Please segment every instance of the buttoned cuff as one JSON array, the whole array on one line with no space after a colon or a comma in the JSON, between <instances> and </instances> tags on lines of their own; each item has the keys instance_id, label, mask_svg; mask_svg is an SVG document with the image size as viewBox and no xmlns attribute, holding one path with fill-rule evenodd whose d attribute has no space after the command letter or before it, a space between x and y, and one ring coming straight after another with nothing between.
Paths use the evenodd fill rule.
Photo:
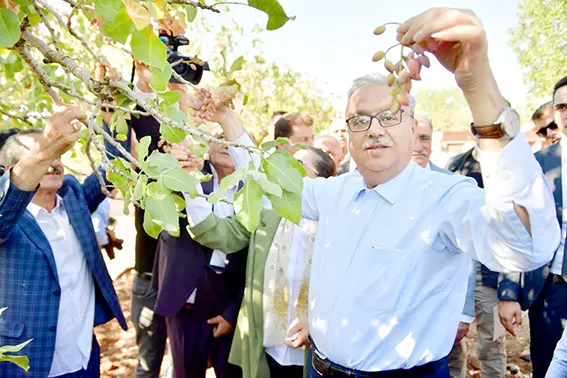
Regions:
<instances>
[{"instance_id":1,"label":"buttoned cuff","mask_svg":"<svg viewBox=\"0 0 567 378\"><path fill-rule=\"evenodd\" d=\"M484 186L487 191L487 195L503 200L509 200L531 185L534 179L542 174L542 171L532 152L528 143L523 134L519 134L514 138L500 151L488 151L477 148L479 161L481 165Z\"/></svg>"},{"instance_id":2,"label":"buttoned cuff","mask_svg":"<svg viewBox=\"0 0 567 378\"><path fill-rule=\"evenodd\" d=\"M464 323L471 324L474 319L474 317L463 314L462 313L460 320L460 322Z\"/></svg>"}]
</instances>

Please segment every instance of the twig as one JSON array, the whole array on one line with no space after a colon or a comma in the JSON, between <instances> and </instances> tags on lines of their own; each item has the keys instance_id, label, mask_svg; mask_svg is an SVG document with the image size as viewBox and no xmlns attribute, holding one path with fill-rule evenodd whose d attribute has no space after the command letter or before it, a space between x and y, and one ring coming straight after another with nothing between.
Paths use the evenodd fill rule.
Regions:
<instances>
[{"instance_id":1,"label":"twig","mask_svg":"<svg viewBox=\"0 0 567 378\"><path fill-rule=\"evenodd\" d=\"M21 116L12 114L0 108L0 114L2 114L10 118L16 119L29 125L32 127L35 125L33 124L29 121L27 116Z\"/></svg>"},{"instance_id":2,"label":"twig","mask_svg":"<svg viewBox=\"0 0 567 378\"><path fill-rule=\"evenodd\" d=\"M209 10L215 13L220 13L220 11L212 6L204 4L198 1L188 0L169 0L168 3L171 4L181 4L190 5L194 7L197 7L202 9ZM74 1L72 0L63 0L66 1Z\"/></svg>"},{"instance_id":3,"label":"twig","mask_svg":"<svg viewBox=\"0 0 567 378\"><path fill-rule=\"evenodd\" d=\"M45 72L38 64L32 56L30 52L24 44L21 39L15 46L16 51L18 51L19 55L36 75L44 88L48 94L52 99L56 105L63 105L63 102L61 98L58 93L54 90L52 86L48 85L49 81L50 81Z\"/></svg>"},{"instance_id":4,"label":"twig","mask_svg":"<svg viewBox=\"0 0 567 378\"><path fill-rule=\"evenodd\" d=\"M130 99L135 102L143 108L162 125L168 125L182 130L196 137L211 143L216 143L227 146L233 146L256 152L257 151L266 152L260 148L248 146L238 143L232 142L228 142L224 140L213 137L198 130L189 127L183 123L177 122L170 119L153 106L139 96L124 83L115 81L109 83L110 86L118 89Z\"/></svg>"},{"instance_id":5,"label":"twig","mask_svg":"<svg viewBox=\"0 0 567 378\"><path fill-rule=\"evenodd\" d=\"M67 25L67 29L70 30L71 28L71 24L72 18L77 10L78 8L79 10L83 3L83 0L81 0L74 6L73 6L71 11L68 17Z\"/></svg>"},{"instance_id":6,"label":"twig","mask_svg":"<svg viewBox=\"0 0 567 378\"><path fill-rule=\"evenodd\" d=\"M141 169L140 163L119 143L103 129L94 122L92 122L92 127L95 131L103 136L105 140L109 142L113 146L131 163L138 168ZM101 152L106 150L103 149Z\"/></svg>"},{"instance_id":7,"label":"twig","mask_svg":"<svg viewBox=\"0 0 567 378\"><path fill-rule=\"evenodd\" d=\"M91 153L91 146L93 138L90 134L85 145L85 152L89 160L91 167L99 182L101 189L101 190L107 197L111 197L111 195L107 188L106 189L106 184L99 170L97 169L95 160Z\"/></svg>"},{"instance_id":8,"label":"twig","mask_svg":"<svg viewBox=\"0 0 567 378\"><path fill-rule=\"evenodd\" d=\"M62 54L60 47L60 43L55 32L47 18L40 7L34 1L33 6L34 8L39 15L50 34L52 38L55 48L58 52ZM73 92L76 92L76 89L72 80L69 70L65 69L65 72L70 85Z\"/></svg>"},{"instance_id":9,"label":"twig","mask_svg":"<svg viewBox=\"0 0 567 378\"><path fill-rule=\"evenodd\" d=\"M220 2L212 4L211 3L211 7L214 7L222 5L241 5L250 7L250 5L246 3L237 2L227 1L225 2Z\"/></svg>"}]
</instances>

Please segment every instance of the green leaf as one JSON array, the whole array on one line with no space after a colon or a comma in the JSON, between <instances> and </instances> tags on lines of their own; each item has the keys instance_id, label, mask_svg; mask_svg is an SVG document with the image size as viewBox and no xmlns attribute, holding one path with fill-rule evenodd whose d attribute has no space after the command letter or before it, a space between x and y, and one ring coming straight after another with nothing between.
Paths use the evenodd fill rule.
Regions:
<instances>
[{"instance_id":1,"label":"green leaf","mask_svg":"<svg viewBox=\"0 0 567 378\"><path fill-rule=\"evenodd\" d=\"M125 7L121 0L95 0L95 10L104 20L109 21L113 21L123 9L124 11Z\"/></svg>"},{"instance_id":2,"label":"green leaf","mask_svg":"<svg viewBox=\"0 0 567 378\"><path fill-rule=\"evenodd\" d=\"M249 96L246 94L243 99L243 106L246 106L247 105L249 100Z\"/></svg>"},{"instance_id":3,"label":"green leaf","mask_svg":"<svg viewBox=\"0 0 567 378\"><path fill-rule=\"evenodd\" d=\"M151 144L151 136L144 136L139 142L136 146L136 150L139 156L139 161L143 161L146 157L148 153L150 144Z\"/></svg>"},{"instance_id":4,"label":"green leaf","mask_svg":"<svg viewBox=\"0 0 567 378\"><path fill-rule=\"evenodd\" d=\"M154 67L149 68L152 74L150 84L151 88L158 92L167 92L167 85L172 75L172 69L170 64L165 64L162 70Z\"/></svg>"},{"instance_id":5,"label":"green leaf","mask_svg":"<svg viewBox=\"0 0 567 378\"><path fill-rule=\"evenodd\" d=\"M155 149L147 160L147 164L151 167L153 167L163 171L170 169L180 168L179 162L172 156L168 154L161 153L156 150Z\"/></svg>"},{"instance_id":6,"label":"green leaf","mask_svg":"<svg viewBox=\"0 0 567 378\"><path fill-rule=\"evenodd\" d=\"M138 177L138 180L134 189L133 195L133 199L137 201L141 200L143 198L145 189L147 185L148 181L148 177L146 175L142 174Z\"/></svg>"},{"instance_id":7,"label":"green leaf","mask_svg":"<svg viewBox=\"0 0 567 378\"><path fill-rule=\"evenodd\" d=\"M131 202L132 197L130 192L129 190L125 192L123 199L123 211L124 215L129 216L130 214L129 206Z\"/></svg>"},{"instance_id":8,"label":"green leaf","mask_svg":"<svg viewBox=\"0 0 567 378\"><path fill-rule=\"evenodd\" d=\"M152 221L173 236L179 236L179 221L174 198L169 194L155 194L157 195L150 196L146 198L146 211L150 213L152 217Z\"/></svg>"},{"instance_id":9,"label":"green leaf","mask_svg":"<svg viewBox=\"0 0 567 378\"><path fill-rule=\"evenodd\" d=\"M270 181L265 174L259 174L262 172L257 173L258 177L258 181L263 191L267 193L268 194L278 197L282 197L282 190L280 186Z\"/></svg>"},{"instance_id":10,"label":"green leaf","mask_svg":"<svg viewBox=\"0 0 567 378\"><path fill-rule=\"evenodd\" d=\"M135 27L127 13L125 8L122 8L117 14L114 18L110 21L105 22L102 26L102 30L103 34L123 44L125 44L128 38L134 31Z\"/></svg>"},{"instance_id":11,"label":"green leaf","mask_svg":"<svg viewBox=\"0 0 567 378\"><path fill-rule=\"evenodd\" d=\"M241 190L236 193L235 197L234 206L236 217L243 226L250 232L254 232L258 226L260 218L260 215L263 205L262 199L263 193L262 189L259 183L255 181L248 181Z\"/></svg>"},{"instance_id":12,"label":"green leaf","mask_svg":"<svg viewBox=\"0 0 567 378\"><path fill-rule=\"evenodd\" d=\"M162 99L162 101L160 105L163 104L167 106L170 106L177 103L181 99L182 95L181 91L176 90L174 91L170 91L162 93L161 92L158 96Z\"/></svg>"},{"instance_id":13,"label":"green leaf","mask_svg":"<svg viewBox=\"0 0 567 378\"><path fill-rule=\"evenodd\" d=\"M174 194L172 194L172 196L175 202L177 211L180 212L184 210L186 205L185 199L178 195Z\"/></svg>"},{"instance_id":14,"label":"green leaf","mask_svg":"<svg viewBox=\"0 0 567 378\"><path fill-rule=\"evenodd\" d=\"M232 64L230 70L231 73L233 73L242 69L244 61L244 60L243 56L239 56Z\"/></svg>"},{"instance_id":15,"label":"green leaf","mask_svg":"<svg viewBox=\"0 0 567 378\"><path fill-rule=\"evenodd\" d=\"M273 208L278 214L287 219L293 222L298 225L300 221L302 215L302 211L301 196L298 194L290 192L284 190L281 197L271 195L267 194L268 199L271 201Z\"/></svg>"},{"instance_id":16,"label":"green leaf","mask_svg":"<svg viewBox=\"0 0 567 378\"><path fill-rule=\"evenodd\" d=\"M20 26L20 21L18 16L12 11L8 9L4 8L0 8L0 46L7 47L12 47L19 40L21 35Z\"/></svg>"},{"instance_id":17,"label":"green leaf","mask_svg":"<svg viewBox=\"0 0 567 378\"><path fill-rule=\"evenodd\" d=\"M303 189L303 179L301 173L293 165L293 158L286 151L278 150L266 159L262 160L262 166L268 177L271 181L280 185L285 190L291 192L300 194Z\"/></svg>"},{"instance_id":18,"label":"green leaf","mask_svg":"<svg viewBox=\"0 0 567 378\"><path fill-rule=\"evenodd\" d=\"M33 339L31 339L27 341L17 345L9 345L1 346L0 349L0 355L7 353L17 353L30 343L31 343Z\"/></svg>"},{"instance_id":19,"label":"green leaf","mask_svg":"<svg viewBox=\"0 0 567 378\"><path fill-rule=\"evenodd\" d=\"M211 204L216 204L220 199L225 199L228 190L236 185L248 174L248 170L238 170L228 176L224 177L221 181L217 190L209 195L208 200Z\"/></svg>"},{"instance_id":20,"label":"green leaf","mask_svg":"<svg viewBox=\"0 0 567 378\"><path fill-rule=\"evenodd\" d=\"M190 23L194 21L197 15L197 7L189 5L188 4L185 8L187 17L187 19Z\"/></svg>"},{"instance_id":21,"label":"green leaf","mask_svg":"<svg viewBox=\"0 0 567 378\"><path fill-rule=\"evenodd\" d=\"M12 2L25 6L29 6L33 4L33 0L11 0Z\"/></svg>"},{"instance_id":22,"label":"green leaf","mask_svg":"<svg viewBox=\"0 0 567 378\"><path fill-rule=\"evenodd\" d=\"M152 216L147 210L144 214L143 225L143 227L146 233L155 239L157 239L158 238L161 231L161 227L156 223L152 220Z\"/></svg>"},{"instance_id":23,"label":"green leaf","mask_svg":"<svg viewBox=\"0 0 567 378\"><path fill-rule=\"evenodd\" d=\"M182 168L179 168L166 171L161 177L165 186L173 191L189 193L190 194L196 192L196 187L199 183L199 180L198 180L186 172Z\"/></svg>"},{"instance_id":24,"label":"green leaf","mask_svg":"<svg viewBox=\"0 0 567 378\"><path fill-rule=\"evenodd\" d=\"M275 30L281 27L289 20L294 20L296 17L288 17L284 10L280 4L277 0L248 0L248 5L264 12L268 15L269 19L266 28L268 30Z\"/></svg>"},{"instance_id":25,"label":"green leaf","mask_svg":"<svg viewBox=\"0 0 567 378\"><path fill-rule=\"evenodd\" d=\"M135 58L140 61L147 64L151 67L157 68L161 70L167 63L166 57L167 53L165 44L155 35L149 26L144 29L134 32L130 41L132 52Z\"/></svg>"},{"instance_id":26,"label":"green leaf","mask_svg":"<svg viewBox=\"0 0 567 378\"><path fill-rule=\"evenodd\" d=\"M174 143L178 143L182 141L186 138L187 134L184 130L171 126L168 124L161 124L160 128L160 132L162 136L167 142Z\"/></svg>"},{"instance_id":27,"label":"green leaf","mask_svg":"<svg viewBox=\"0 0 567 378\"><path fill-rule=\"evenodd\" d=\"M283 137L279 137L275 140L266 142L261 145L261 148L265 150L269 150L275 147L280 144L291 145L291 141L287 138Z\"/></svg>"},{"instance_id":28,"label":"green leaf","mask_svg":"<svg viewBox=\"0 0 567 378\"><path fill-rule=\"evenodd\" d=\"M111 130L115 130L116 132L117 133L126 135L128 132L128 125L127 125L125 112L121 111L117 111L113 113L109 126Z\"/></svg>"},{"instance_id":29,"label":"green leaf","mask_svg":"<svg viewBox=\"0 0 567 378\"><path fill-rule=\"evenodd\" d=\"M29 361L28 357L24 356L16 356L4 355L0 355L0 362L10 362L15 364L22 369L27 372L28 371L30 367L29 365Z\"/></svg>"},{"instance_id":30,"label":"green leaf","mask_svg":"<svg viewBox=\"0 0 567 378\"><path fill-rule=\"evenodd\" d=\"M5 308L0 308L0 316L1 316L3 312L7 310L7 307L3 307Z\"/></svg>"}]
</instances>

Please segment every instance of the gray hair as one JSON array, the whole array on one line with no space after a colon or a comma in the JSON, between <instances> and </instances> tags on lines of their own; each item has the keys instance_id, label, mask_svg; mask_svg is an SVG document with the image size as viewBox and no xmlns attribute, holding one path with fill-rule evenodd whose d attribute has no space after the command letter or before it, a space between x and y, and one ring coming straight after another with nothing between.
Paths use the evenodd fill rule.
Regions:
<instances>
[{"instance_id":1,"label":"gray hair","mask_svg":"<svg viewBox=\"0 0 567 378\"><path fill-rule=\"evenodd\" d=\"M7 166L12 166L16 165L24 154L28 151L28 147L21 142L20 137L35 135L33 134L41 134L43 130L35 129L21 131L9 137L4 145L0 151L0 164Z\"/></svg>"},{"instance_id":2,"label":"gray hair","mask_svg":"<svg viewBox=\"0 0 567 378\"><path fill-rule=\"evenodd\" d=\"M433 129L433 125L431 117L427 114L423 112L417 111L416 113L415 111L414 119L418 121L424 122L428 124L430 127L432 131Z\"/></svg>"},{"instance_id":3,"label":"gray hair","mask_svg":"<svg viewBox=\"0 0 567 378\"><path fill-rule=\"evenodd\" d=\"M364 87L371 85L375 85L387 87L388 86L387 77L379 73L373 73L365 75L354 80L352 85L347 94L347 102L351 100L352 95L358 90ZM415 100L413 96L408 93L407 95L409 102L409 112L410 116L414 117L415 107Z\"/></svg>"}]
</instances>

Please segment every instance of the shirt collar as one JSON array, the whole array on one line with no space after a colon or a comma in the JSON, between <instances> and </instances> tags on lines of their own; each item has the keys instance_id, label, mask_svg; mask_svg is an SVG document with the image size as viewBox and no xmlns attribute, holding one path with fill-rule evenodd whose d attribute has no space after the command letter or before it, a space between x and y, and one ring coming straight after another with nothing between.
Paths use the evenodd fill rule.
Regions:
<instances>
[{"instance_id":1,"label":"shirt collar","mask_svg":"<svg viewBox=\"0 0 567 378\"><path fill-rule=\"evenodd\" d=\"M37 218L40 213L42 210L46 212L48 211L33 202L30 202L27 207L27 210L31 213L34 218ZM55 211L60 208L62 209L64 208L63 204L63 200L61 196L58 193L56 196L56 205L53 211Z\"/></svg>"},{"instance_id":2,"label":"shirt collar","mask_svg":"<svg viewBox=\"0 0 567 378\"><path fill-rule=\"evenodd\" d=\"M371 190L376 192L391 204L395 204L396 201L414 171L417 164L411 161L399 174L383 184L379 185L372 189L368 189L362 177L360 175L362 187L357 194L357 198L363 193Z\"/></svg>"},{"instance_id":3,"label":"shirt collar","mask_svg":"<svg viewBox=\"0 0 567 378\"><path fill-rule=\"evenodd\" d=\"M428 163L426 165L425 169L430 170L432 170L433 169L432 164L429 160Z\"/></svg>"}]
</instances>

